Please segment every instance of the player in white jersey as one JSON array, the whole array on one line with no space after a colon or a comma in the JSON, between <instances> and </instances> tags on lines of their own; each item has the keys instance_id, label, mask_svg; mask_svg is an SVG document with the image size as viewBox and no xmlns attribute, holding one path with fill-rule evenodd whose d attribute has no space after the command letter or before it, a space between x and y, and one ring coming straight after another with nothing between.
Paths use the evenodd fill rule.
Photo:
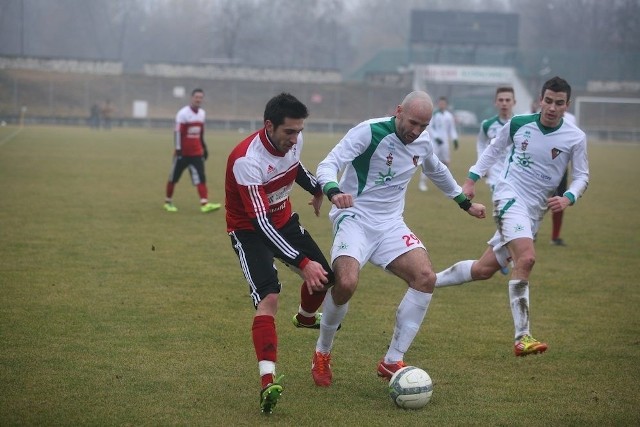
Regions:
<instances>
[{"instance_id":1,"label":"player in white jersey","mask_svg":"<svg viewBox=\"0 0 640 427\"><path fill-rule=\"evenodd\" d=\"M546 211L559 212L574 204L587 188L589 176L586 136L578 127L562 118L570 102L571 88L567 81L555 76L543 84L540 101L541 112L536 114L514 116L501 130L474 166L470 168L469 176L463 186L464 193L471 199L474 195L475 182L486 173L495 161L501 160L500 153L506 146L511 152L504 161L504 170L493 192L494 216L498 229L489 242L489 246L479 260L460 261L437 275L436 287L452 286L472 281L489 279L512 259L514 265L508 285L511 308L515 329L514 353L517 357L547 351L547 344L534 339L530 332L529 309L529 277L535 262L534 236ZM570 161L572 180L567 191L561 197L554 194Z\"/></svg>"},{"instance_id":2,"label":"player in white jersey","mask_svg":"<svg viewBox=\"0 0 640 427\"><path fill-rule=\"evenodd\" d=\"M448 109L448 99L443 96L438 99L438 107L434 112L430 123L428 127L428 131L431 137L434 152L440 161L448 167L450 163L450 141L453 140L454 148L458 149L458 136L455 124L455 119L453 115ZM420 174L419 189L422 191L427 191L427 176Z\"/></svg>"},{"instance_id":3,"label":"player in white jersey","mask_svg":"<svg viewBox=\"0 0 640 427\"><path fill-rule=\"evenodd\" d=\"M496 89L494 104L498 112L495 116L482 121L477 138L477 159L481 157L483 151L487 148L491 141L497 134L500 129L510 120L513 115L513 108L516 103L514 91L513 87L501 86ZM502 169L502 162L495 162L485 176L485 181L492 192ZM504 153L505 157L507 152L505 149Z\"/></svg>"},{"instance_id":4,"label":"player in white jersey","mask_svg":"<svg viewBox=\"0 0 640 427\"><path fill-rule=\"evenodd\" d=\"M420 168L446 196L453 199L472 216L482 218L486 215L484 206L469 201L444 164L435 156L426 127L431 119L433 108L432 101L426 92L416 91L409 94L396 109L395 116L368 120L351 129L317 167L317 178L325 193L333 205L329 215L333 222L334 238L331 256L332 267L335 273L335 283L324 299L324 311L320 324L320 332L312 363L312 376L317 386L330 386L332 379L330 361L334 335L348 309L348 302L356 290L360 270L368 261L390 272L405 281L410 286L398 308L394 333L387 354L377 367L378 375L389 379L393 373L405 365L403 359L425 316L434 289L435 277L424 243L408 228L403 219L406 191L414 172Z\"/></svg>"}]
</instances>

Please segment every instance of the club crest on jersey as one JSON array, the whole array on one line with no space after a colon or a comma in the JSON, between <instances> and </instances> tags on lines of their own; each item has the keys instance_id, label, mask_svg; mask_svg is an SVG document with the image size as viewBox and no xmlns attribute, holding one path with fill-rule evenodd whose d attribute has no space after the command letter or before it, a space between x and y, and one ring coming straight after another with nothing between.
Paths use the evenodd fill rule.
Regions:
<instances>
[{"instance_id":1,"label":"club crest on jersey","mask_svg":"<svg viewBox=\"0 0 640 427\"><path fill-rule=\"evenodd\" d=\"M413 156L413 162L414 166L416 166L417 167L419 159L419 156Z\"/></svg>"},{"instance_id":2,"label":"club crest on jersey","mask_svg":"<svg viewBox=\"0 0 640 427\"><path fill-rule=\"evenodd\" d=\"M393 162L393 155L394 154L390 153L389 154L386 158L386 162L387 166L391 166Z\"/></svg>"},{"instance_id":3,"label":"club crest on jersey","mask_svg":"<svg viewBox=\"0 0 640 427\"><path fill-rule=\"evenodd\" d=\"M528 144L529 143L528 140L526 140L521 143L521 149L524 151L526 151Z\"/></svg>"},{"instance_id":4,"label":"club crest on jersey","mask_svg":"<svg viewBox=\"0 0 640 427\"><path fill-rule=\"evenodd\" d=\"M562 151L556 148L553 148L551 151L552 159L554 159L559 156L562 152Z\"/></svg>"}]
</instances>

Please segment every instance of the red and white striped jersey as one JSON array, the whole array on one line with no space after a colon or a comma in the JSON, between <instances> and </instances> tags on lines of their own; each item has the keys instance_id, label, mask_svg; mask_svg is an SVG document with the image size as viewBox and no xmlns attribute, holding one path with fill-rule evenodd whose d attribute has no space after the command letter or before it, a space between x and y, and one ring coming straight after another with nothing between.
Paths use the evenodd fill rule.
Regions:
<instances>
[{"instance_id":1,"label":"red and white striped jersey","mask_svg":"<svg viewBox=\"0 0 640 427\"><path fill-rule=\"evenodd\" d=\"M227 231L248 230L256 231L264 235L270 242L293 260L298 259L299 252L277 231L285 225L292 215L292 208L289 196L295 182L312 194L322 193L316 178L299 162L303 144L302 134L298 135L297 143L285 154L277 151L268 138L264 128L249 136L235 147L228 158L225 183Z\"/></svg>"},{"instance_id":2,"label":"red and white striped jersey","mask_svg":"<svg viewBox=\"0 0 640 427\"><path fill-rule=\"evenodd\" d=\"M175 135L175 150L181 150L182 156L193 157L201 156L204 154L203 143L205 120L205 111L199 107L196 112L191 106L185 106L179 110L176 116Z\"/></svg>"}]
</instances>

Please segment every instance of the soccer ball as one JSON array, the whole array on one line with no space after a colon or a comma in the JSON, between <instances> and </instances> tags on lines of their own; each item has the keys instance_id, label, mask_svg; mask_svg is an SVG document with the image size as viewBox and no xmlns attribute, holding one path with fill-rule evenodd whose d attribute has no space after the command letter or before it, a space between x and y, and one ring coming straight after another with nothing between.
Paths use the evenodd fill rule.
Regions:
<instances>
[{"instance_id":1,"label":"soccer ball","mask_svg":"<svg viewBox=\"0 0 640 427\"><path fill-rule=\"evenodd\" d=\"M399 407L405 409L419 409L423 407L430 401L433 391L433 386L432 381L427 372L414 366L407 366L394 373L389 383L389 394L394 403Z\"/></svg>"}]
</instances>

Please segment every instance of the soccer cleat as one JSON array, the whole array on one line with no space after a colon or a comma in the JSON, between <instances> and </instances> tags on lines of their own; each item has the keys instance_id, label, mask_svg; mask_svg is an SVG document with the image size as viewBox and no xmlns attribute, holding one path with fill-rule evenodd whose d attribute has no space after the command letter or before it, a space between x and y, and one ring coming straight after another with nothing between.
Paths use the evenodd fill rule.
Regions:
<instances>
[{"instance_id":1,"label":"soccer cleat","mask_svg":"<svg viewBox=\"0 0 640 427\"><path fill-rule=\"evenodd\" d=\"M261 390L260 395L260 406L261 412L267 414L271 414L276 405L278 400L283 392L283 386L280 384L284 375L281 375L274 380L274 382L269 384Z\"/></svg>"},{"instance_id":2,"label":"soccer cleat","mask_svg":"<svg viewBox=\"0 0 640 427\"><path fill-rule=\"evenodd\" d=\"M169 212L176 212L178 211L177 207L175 207L172 203L168 202L167 201L164 205L164 209Z\"/></svg>"},{"instance_id":3,"label":"soccer cleat","mask_svg":"<svg viewBox=\"0 0 640 427\"><path fill-rule=\"evenodd\" d=\"M296 328L301 328L316 329L320 329L320 325L322 316L322 313L316 313L315 316L315 322L312 324L305 324L299 321L296 314L293 315L292 322ZM337 329L338 331L341 327L341 324L340 324Z\"/></svg>"},{"instance_id":4,"label":"soccer cleat","mask_svg":"<svg viewBox=\"0 0 640 427\"><path fill-rule=\"evenodd\" d=\"M516 356L526 356L530 354L535 354L542 353L546 351L548 347L546 343L540 342L531 336L529 335L524 335L514 342L514 352Z\"/></svg>"},{"instance_id":5,"label":"soccer cleat","mask_svg":"<svg viewBox=\"0 0 640 427\"><path fill-rule=\"evenodd\" d=\"M377 375L386 379L390 380L394 373L399 370L407 366L403 361L401 361L390 363L385 363L384 359L378 364L377 371Z\"/></svg>"},{"instance_id":6,"label":"soccer cleat","mask_svg":"<svg viewBox=\"0 0 640 427\"><path fill-rule=\"evenodd\" d=\"M215 211L221 208L221 204L217 203L207 203L203 205L200 207L201 212L206 213Z\"/></svg>"},{"instance_id":7,"label":"soccer cleat","mask_svg":"<svg viewBox=\"0 0 640 427\"><path fill-rule=\"evenodd\" d=\"M331 385L332 380L331 361L331 357L330 353L323 353L316 351L313 357L312 364L312 376L316 385L322 387L327 387Z\"/></svg>"},{"instance_id":8,"label":"soccer cleat","mask_svg":"<svg viewBox=\"0 0 640 427\"><path fill-rule=\"evenodd\" d=\"M551 244L555 246L567 246L565 242L560 238L555 239L551 240Z\"/></svg>"},{"instance_id":9,"label":"soccer cleat","mask_svg":"<svg viewBox=\"0 0 640 427\"><path fill-rule=\"evenodd\" d=\"M299 321L297 317L297 314L294 314L292 321L295 327L299 328L320 329L320 324L322 316L322 313L316 313L315 316L315 322L312 324L305 324Z\"/></svg>"}]
</instances>

